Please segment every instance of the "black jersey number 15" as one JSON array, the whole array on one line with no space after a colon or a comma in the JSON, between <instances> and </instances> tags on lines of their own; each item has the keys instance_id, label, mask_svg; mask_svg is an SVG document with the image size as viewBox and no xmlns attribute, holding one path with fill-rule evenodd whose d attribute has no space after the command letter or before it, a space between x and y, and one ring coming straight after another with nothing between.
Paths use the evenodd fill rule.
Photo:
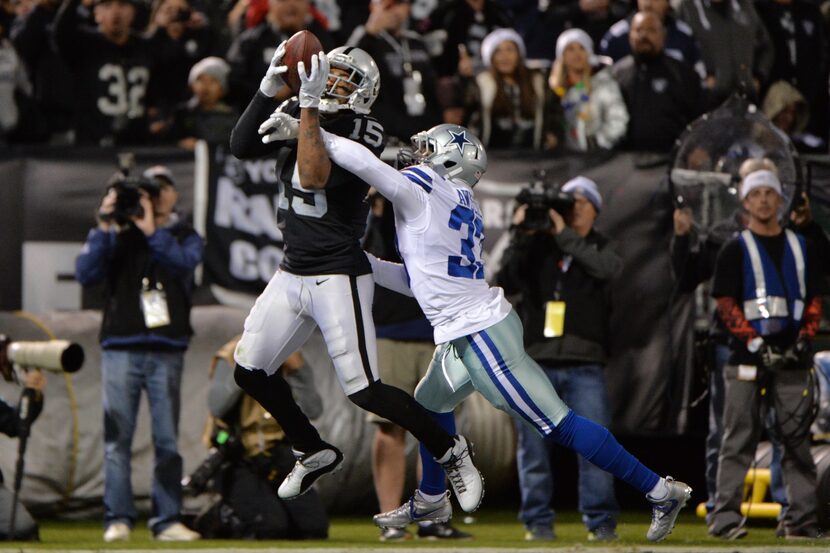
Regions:
<instances>
[{"instance_id":1,"label":"black jersey number 15","mask_svg":"<svg viewBox=\"0 0 830 553\"><path fill-rule=\"evenodd\" d=\"M373 147L378 148L383 144L383 127L378 121L371 119L355 118L353 130L349 137L350 140L361 141Z\"/></svg>"}]
</instances>

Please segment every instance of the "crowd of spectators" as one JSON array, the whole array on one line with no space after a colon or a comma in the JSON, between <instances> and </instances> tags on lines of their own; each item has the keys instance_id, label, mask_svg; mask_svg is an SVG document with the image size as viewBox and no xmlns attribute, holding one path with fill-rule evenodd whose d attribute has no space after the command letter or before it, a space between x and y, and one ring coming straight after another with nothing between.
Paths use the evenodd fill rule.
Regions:
<instances>
[{"instance_id":1,"label":"crowd of spectators","mask_svg":"<svg viewBox=\"0 0 830 553\"><path fill-rule=\"evenodd\" d=\"M382 90L374 112L390 136L406 142L412 133L444 121L467 125L481 135L488 148L575 151L602 149L668 150L685 125L738 90L749 96L801 150L825 151L828 131L828 57L827 30L830 2L805 0L571 0L554 2L521 0L387 0L222 0L0 0L0 138L3 142L114 145L175 144L190 149L197 139L226 143L229 126L253 93L278 43L304 28L316 34L326 50L345 44L361 47L373 56L381 71Z\"/></svg>"}]
</instances>

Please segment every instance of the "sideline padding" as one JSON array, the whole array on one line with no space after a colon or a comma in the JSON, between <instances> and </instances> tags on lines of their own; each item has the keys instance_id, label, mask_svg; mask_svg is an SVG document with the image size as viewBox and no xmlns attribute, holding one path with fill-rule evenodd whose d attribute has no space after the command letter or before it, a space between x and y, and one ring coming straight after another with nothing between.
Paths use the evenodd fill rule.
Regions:
<instances>
[{"instance_id":1,"label":"sideline padding","mask_svg":"<svg viewBox=\"0 0 830 553\"><path fill-rule=\"evenodd\" d=\"M33 426L28 446L21 499L36 515L59 515L70 517L99 516L102 512L103 476L103 443L100 380L99 311L39 313L35 319L0 311L0 331L17 340L49 340L47 329L59 338L78 342L85 349L86 360L81 370L71 375L47 374L44 410ZM377 507L371 476L371 442L375 426L365 421L365 413L350 402L340 388L320 334L315 332L302 351L324 401L324 413L315 423L324 437L342 449L346 457L343 471L319 482L319 491L332 513L353 513L358 506L369 511ZM203 460L207 452L201 440L207 413L208 369L215 350L241 331L247 311L224 306L202 306L193 308L192 323L196 333L186 356L183 378L179 446L187 474ZM496 494L515 485L513 423L479 398L471 401L459 418L459 431L467 434L475 443L479 463L487 478L488 492ZM133 487L139 509L149 511L150 476L152 472L152 448L147 403L143 398L133 445ZM18 441L4 436L0 440L0 466L7 486L12 485ZM12 404L16 404L21 390L18 386L1 381L0 395ZM414 485L416 441L409 439L409 482ZM70 389L74 392L75 413ZM72 428L77 418L77 434Z\"/></svg>"}]
</instances>

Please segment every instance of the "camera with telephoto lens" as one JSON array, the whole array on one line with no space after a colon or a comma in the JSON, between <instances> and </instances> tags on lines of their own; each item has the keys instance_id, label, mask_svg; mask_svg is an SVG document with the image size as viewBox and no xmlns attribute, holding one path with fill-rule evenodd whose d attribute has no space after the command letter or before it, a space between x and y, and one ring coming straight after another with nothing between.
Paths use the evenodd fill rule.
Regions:
<instances>
[{"instance_id":1,"label":"camera with telephoto lens","mask_svg":"<svg viewBox=\"0 0 830 553\"><path fill-rule=\"evenodd\" d=\"M31 368L43 369L53 372L62 372L73 373L79 371L84 361L84 349L78 344L63 340L27 341L15 341L4 334L0 334L0 373L6 381L20 380L18 371L25 371Z\"/></svg>"},{"instance_id":2,"label":"camera with telephoto lens","mask_svg":"<svg viewBox=\"0 0 830 553\"><path fill-rule=\"evenodd\" d=\"M105 214L98 214L101 220L109 223L113 222L120 226L126 225L136 218L144 217L144 210L140 202L142 191L146 192L152 199L158 197L160 190L159 185L155 179L130 176L135 164L133 153L123 153L118 156L119 169L110 179L107 185L106 191L115 190L117 196L113 212Z\"/></svg>"},{"instance_id":3,"label":"camera with telephoto lens","mask_svg":"<svg viewBox=\"0 0 830 553\"><path fill-rule=\"evenodd\" d=\"M206 490L217 473L234 461L240 451L238 439L226 430L220 429L212 437L212 445L208 452L208 456L203 461L190 475L184 477L181 482L183 494L190 497L197 496Z\"/></svg>"},{"instance_id":4,"label":"camera with telephoto lens","mask_svg":"<svg viewBox=\"0 0 830 553\"><path fill-rule=\"evenodd\" d=\"M562 191L554 187L545 179L546 173L543 169L534 173L535 179L528 187L522 189L515 198L518 205L527 205L524 221L519 225L520 229L531 231L547 230L552 225L548 210L553 209L564 217L570 212L576 202L573 195Z\"/></svg>"}]
</instances>

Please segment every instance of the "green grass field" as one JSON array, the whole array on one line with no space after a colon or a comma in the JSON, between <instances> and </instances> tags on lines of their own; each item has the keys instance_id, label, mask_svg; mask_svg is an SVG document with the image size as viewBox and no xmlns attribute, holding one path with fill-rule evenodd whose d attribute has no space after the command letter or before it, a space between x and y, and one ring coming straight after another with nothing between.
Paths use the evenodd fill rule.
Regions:
<instances>
[{"instance_id":1,"label":"green grass field","mask_svg":"<svg viewBox=\"0 0 830 553\"><path fill-rule=\"evenodd\" d=\"M328 548L358 551L374 548L392 549L406 547L445 549L449 547L478 548L491 548L499 551L520 548L562 547L593 548L597 546L608 548L608 544L594 544L586 540L586 532L576 512L559 513L555 528L558 538L554 543L524 542L522 526L516 521L514 512L485 511L477 514L477 520L471 524L456 523L464 530L474 534L474 540L453 543L416 540L395 544L379 543L377 529L372 525L370 517L350 518L338 517L332 520L329 541L253 541L209 540L185 544L163 544L152 540L145 525L138 526L128 543L113 545L103 543L101 524L96 521L69 522L65 521L41 521L41 543L16 543L0 544L0 550L44 550L163 549L280 549ZM673 533L661 546L674 547L718 548L728 547L731 551L749 549L767 549L771 546L777 550L792 546L809 547L824 550L830 549L830 542L786 541L774 537L774 528L767 524L750 526L750 535L739 542L725 542L708 537L704 523L690 513L684 513ZM660 549L644 539L649 520L648 512L639 512L622 515L618 530L621 539L613 544L613 548L623 550Z\"/></svg>"}]
</instances>

